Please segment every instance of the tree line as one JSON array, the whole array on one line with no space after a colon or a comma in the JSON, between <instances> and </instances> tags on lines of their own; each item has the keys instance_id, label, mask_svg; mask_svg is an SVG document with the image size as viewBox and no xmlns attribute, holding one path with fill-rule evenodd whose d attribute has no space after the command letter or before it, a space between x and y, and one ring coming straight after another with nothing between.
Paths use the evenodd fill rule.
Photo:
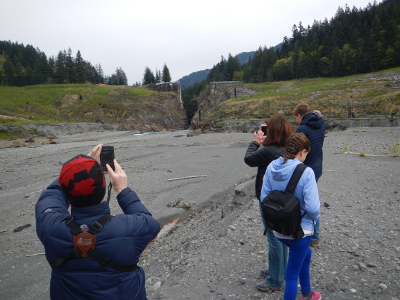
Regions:
<instances>
[{"instance_id":1,"label":"tree line","mask_svg":"<svg viewBox=\"0 0 400 300\"><path fill-rule=\"evenodd\" d=\"M171 77L170 72L166 64L164 63L163 69L162 73L161 71L156 69L155 75L147 65L144 72L143 80L142 81L143 85L151 84L154 83L171 82Z\"/></svg>"},{"instance_id":2,"label":"tree line","mask_svg":"<svg viewBox=\"0 0 400 300\"><path fill-rule=\"evenodd\" d=\"M86 83L116 85L128 85L128 78L122 68L117 68L115 72L110 76L105 75L100 64L93 65L82 57L81 53L79 49L74 57L70 48L66 51L59 51L57 57L50 56L48 59L45 53L30 45L19 44L18 42L4 41L0 41L0 85L19 86L42 84L53 84ZM145 70L142 84L146 84L166 82L170 82L171 78L170 71L165 63L162 72L158 70L155 75L147 66ZM142 83L136 82L136 86Z\"/></svg>"},{"instance_id":3,"label":"tree line","mask_svg":"<svg viewBox=\"0 0 400 300\"><path fill-rule=\"evenodd\" d=\"M53 83L57 84L80 83L90 82L91 83L104 83L114 85L126 85L128 81L125 73L121 68L117 68L115 72L110 76L105 76L100 64L93 65L88 61L83 58L79 50L74 58L70 48L66 51L59 51L57 57L50 56L48 59L45 53L30 45L19 44L18 42L4 41L0 41L0 85L20 86L42 84L49 84Z\"/></svg>"},{"instance_id":4,"label":"tree line","mask_svg":"<svg viewBox=\"0 0 400 300\"><path fill-rule=\"evenodd\" d=\"M320 77L337 77L361 73L373 72L393 67L400 66L400 2L396 0L385 0L378 4L376 1L363 9L354 7L350 9L347 5L343 8L339 7L334 17L330 20L316 21L310 26L304 27L302 23L293 25L291 38L284 37L280 47L260 47L247 63L240 65L230 56L227 61L222 57L221 61L213 67L207 78L202 82L185 89L182 95L185 104L198 95L211 81L222 81L239 80L252 83Z\"/></svg>"}]
</instances>

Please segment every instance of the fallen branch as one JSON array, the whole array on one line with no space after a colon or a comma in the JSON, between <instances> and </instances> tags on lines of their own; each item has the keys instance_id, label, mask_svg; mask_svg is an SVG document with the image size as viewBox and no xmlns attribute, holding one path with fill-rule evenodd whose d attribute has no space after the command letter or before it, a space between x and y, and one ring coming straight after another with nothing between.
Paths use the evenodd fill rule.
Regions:
<instances>
[{"instance_id":1,"label":"fallen branch","mask_svg":"<svg viewBox=\"0 0 400 300\"><path fill-rule=\"evenodd\" d=\"M26 255L26 257L30 257L42 255L45 255L45 253L34 253L36 254Z\"/></svg>"},{"instance_id":2,"label":"fallen branch","mask_svg":"<svg viewBox=\"0 0 400 300\"><path fill-rule=\"evenodd\" d=\"M372 156L385 156L383 155L368 154L361 153L351 152L343 152L346 154L353 154L357 155Z\"/></svg>"},{"instance_id":3,"label":"fallen branch","mask_svg":"<svg viewBox=\"0 0 400 300\"><path fill-rule=\"evenodd\" d=\"M208 175L198 175L194 176L185 176L187 177L176 178L168 179L168 181L172 181L185 179L189 179L202 177L206 177Z\"/></svg>"}]
</instances>

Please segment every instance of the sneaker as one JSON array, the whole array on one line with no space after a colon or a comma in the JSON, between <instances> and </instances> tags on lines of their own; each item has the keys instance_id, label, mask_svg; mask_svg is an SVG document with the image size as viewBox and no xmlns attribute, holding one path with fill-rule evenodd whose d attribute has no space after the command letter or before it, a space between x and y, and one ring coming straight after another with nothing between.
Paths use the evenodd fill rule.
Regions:
<instances>
[{"instance_id":1,"label":"sneaker","mask_svg":"<svg viewBox=\"0 0 400 300\"><path fill-rule=\"evenodd\" d=\"M261 270L261 275L264 277L268 277L269 275L269 270L264 268Z\"/></svg>"},{"instance_id":2,"label":"sneaker","mask_svg":"<svg viewBox=\"0 0 400 300\"><path fill-rule=\"evenodd\" d=\"M271 286L268 284L264 282L261 282L256 284L257 289L263 292L267 292L282 291L283 289L283 287L282 286L278 287Z\"/></svg>"},{"instance_id":3,"label":"sneaker","mask_svg":"<svg viewBox=\"0 0 400 300\"><path fill-rule=\"evenodd\" d=\"M320 247L320 240L315 240L317 241L311 241L310 246L311 247Z\"/></svg>"},{"instance_id":4,"label":"sneaker","mask_svg":"<svg viewBox=\"0 0 400 300\"><path fill-rule=\"evenodd\" d=\"M301 297L300 300L318 300L322 299L322 295L318 292L311 292L311 297L309 298L304 298L304 295L302 299Z\"/></svg>"}]
</instances>

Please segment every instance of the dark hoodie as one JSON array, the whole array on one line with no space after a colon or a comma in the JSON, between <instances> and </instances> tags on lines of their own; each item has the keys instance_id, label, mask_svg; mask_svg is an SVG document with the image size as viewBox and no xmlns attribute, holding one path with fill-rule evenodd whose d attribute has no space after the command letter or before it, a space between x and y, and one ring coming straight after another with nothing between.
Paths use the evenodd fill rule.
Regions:
<instances>
[{"instance_id":1,"label":"dark hoodie","mask_svg":"<svg viewBox=\"0 0 400 300\"><path fill-rule=\"evenodd\" d=\"M300 125L297 129L296 132L305 134L309 140L311 146L311 150L308 154L304 164L312 168L315 174L315 177L317 181L322 174L323 149L323 145L325 134L325 130L326 128L324 120L318 112L313 112L306 113L303 117Z\"/></svg>"}]
</instances>

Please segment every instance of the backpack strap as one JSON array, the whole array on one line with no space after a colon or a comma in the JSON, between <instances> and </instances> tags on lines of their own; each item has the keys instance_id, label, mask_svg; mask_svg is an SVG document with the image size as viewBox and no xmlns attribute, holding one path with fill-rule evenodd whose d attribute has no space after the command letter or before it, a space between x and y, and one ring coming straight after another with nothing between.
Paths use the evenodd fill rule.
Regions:
<instances>
[{"instance_id":1,"label":"backpack strap","mask_svg":"<svg viewBox=\"0 0 400 300\"><path fill-rule=\"evenodd\" d=\"M113 216L110 214L106 214L101 217L101 218L96 221L94 221L91 225L91 226L87 232L93 235L98 233L103 227Z\"/></svg>"},{"instance_id":2,"label":"backpack strap","mask_svg":"<svg viewBox=\"0 0 400 300\"><path fill-rule=\"evenodd\" d=\"M90 248L87 252L87 256L94 260L104 267L108 267L120 272L130 272L134 271L138 268L137 264L129 266L119 264L111 260L94 249ZM103 227L113 216L109 214L105 214L99 219L93 222L87 232L92 235L96 235ZM59 267L65 260L82 258L82 252L79 248L75 248L65 257L56 259L50 262L52 269ZM76 236L82 233L80 226L75 222L72 216L65 221L65 222L72 232L74 236Z\"/></svg>"},{"instance_id":3,"label":"backpack strap","mask_svg":"<svg viewBox=\"0 0 400 300\"><path fill-rule=\"evenodd\" d=\"M110 268L120 272L130 272L134 271L138 268L137 264L136 264L129 266L119 264L111 260L94 249L90 248L87 253L88 256L92 259L99 263L101 266Z\"/></svg>"},{"instance_id":4,"label":"backpack strap","mask_svg":"<svg viewBox=\"0 0 400 300\"><path fill-rule=\"evenodd\" d=\"M49 262L49 263L52 268L53 269L59 267L65 260L81 258L82 252L79 248L74 248L67 256L62 258L58 258L54 260ZM109 214L105 214L99 219L93 222L88 231L90 234L95 235L113 216ZM82 233L82 231L80 227L75 221L73 217L72 216L65 220L65 224L69 227L72 232L73 235L76 236Z\"/></svg>"},{"instance_id":5,"label":"backpack strap","mask_svg":"<svg viewBox=\"0 0 400 300\"><path fill-rule=\"evenodd\" d=\"M300 179L307 166L303 164L299 164L296 168L292 175L290 180L286 188L285 192L287 192L291 194L293 194Z\"/></svg>"}]
</instances>

